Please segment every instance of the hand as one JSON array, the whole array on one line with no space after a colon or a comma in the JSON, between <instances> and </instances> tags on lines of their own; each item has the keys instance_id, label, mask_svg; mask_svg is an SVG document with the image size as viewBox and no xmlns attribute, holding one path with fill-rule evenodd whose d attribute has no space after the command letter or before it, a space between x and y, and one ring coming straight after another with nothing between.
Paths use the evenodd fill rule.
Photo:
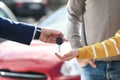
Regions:
<instances>
[{"instance_id":1,"label":"hand","mask_svg":"<svg viewBox=\"0 0 120 80\"><path fill-rule=\"evenodd\" d=\"M57 53L54 54L61 60L66 61L72 60L70 59L74 58L78 56L78 51L75 49L74 49L70 51L69 52L62 56ZM81 67L83 67L87 65L88 64L89 64L94 68L96 68L96 65L93 60L85 59L77 59L77 60Z\"/></svg>"},{"instance_id":2,"label":"hand","mask_svg":"<svg viewBox=\"0 0 120 80\"><path fill-rule=\"evenodd\" d=\"M69 52L62 56L57 53L54 54L61 60L66 61L72 60L70 59L74 58L78 56L78 50L76 49L74 49L70 51Z\"/></svg>"},{"instance_id":3,"label":"hand","mask_svg":"<svg viewBox=\"0 0 120 80\"><path fill-rule=\"evenodd\" d=\"M56 39L57 37L61 37L64 43L65 39L62 33L61 32L54 29L42 28L40 38L41 41L48 43L56 43Z\"/></svg>"},{"instance_id":4,"label":"hand","mask_svg":"<svg viewBox=\"0 0 120 80\"><path fill-rule=\"evenodd\" d=\"M94 62L93 60L85 59L80 59L78 60L77 58L78 64L79 62L80 67L84 67L88 64L89 64L94 68L98 67L97 66Z\"/></svg>"}]
</instances>

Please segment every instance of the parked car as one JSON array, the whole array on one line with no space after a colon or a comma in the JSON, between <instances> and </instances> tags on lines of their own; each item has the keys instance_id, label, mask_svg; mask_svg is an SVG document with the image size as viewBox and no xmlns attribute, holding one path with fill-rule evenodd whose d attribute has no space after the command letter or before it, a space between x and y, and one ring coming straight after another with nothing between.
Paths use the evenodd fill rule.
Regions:
<instances>
[{"instance_id":1,"label":"parked car","mask_svg":"<svg viewBox=\"0 0 120 80\"><path fill-rule=\"evenodd\" d=\"M17 19L13 12L6 6L6 4L1 1L0 2L0 16L3 17L11 19L15 21L17 21Z\"/></svg>"},{"instance_id":2,"label":"parked car","mask_svg":"<svg viewBox=\"0 0 120 80\"><path fill-rule=\"evenodd\" d=\"M1 1L5 3L9 8L12 6L13 0L0 0Z\"/></svg>"},{"instance_id":3,"label":"parked car","mask_svg":"<svg viewBox=\"0 0 120 80\"><path fill-rule=\"evenodd\" d=\"M0 2L0 17L3 17L8 18L12 20L17 21L17 19L11 10L1 1ZM6 40L1 38L0 38L0 42Z\"/></svg>"},{"instance_id":4,"label":"parked car","mask_svg":"<svg viewBox=\"0 0 120 80\"><path fill-rule=\"evenodd\" d=\"M78 75L79 70L78 65L74 60L72 60L68 62L62 61L57 58L54 53L59 51L58 46L59 45L55 44L45 43L37 40L33 40L29 46L27 45L21 44L16 42L8 41L7 41L0 43L0 80L80 80L80 72ZM46 24L47 26L46 22L50 23L49 22L49 19L51 24L48 25L53 25L52 23L53 21L54 25L54 27L50 26L50 27L55 28L59 30L65 31L67 31L63 29L65 29L65 25L63 28L63 21L65 24L65 19L68 19L65 17L66 13L66 9L64 8L62 8L58 10L49 17L46 20L39 24L37 25L41 26ZM67 51L71 49L70 44L70 43L66 41L61 46L61 55ZM56 20L56 21L53 20L57 19ZM55 26L56 23L56 28ZM60 23L61 21L61 25ZM59 15L61 16L58 16ZM51 21L52 19L52 22Z\"/></svg>"},{"instance_id":5,"label":"parked car","mask_svg":"<svg viewBox=\"0 0 120 80\"><path fill-rule=\"evenodd\" d=\"M11 7L9 8L13 11L16 16L25 17L32 17L36 19L37 20L38 20L42 17L46 15L46 9L48 2L48 0L11 0L11 3L10 0L1 0L4 2L9 6L7 7Z\"/></svg>"}]
</instances>

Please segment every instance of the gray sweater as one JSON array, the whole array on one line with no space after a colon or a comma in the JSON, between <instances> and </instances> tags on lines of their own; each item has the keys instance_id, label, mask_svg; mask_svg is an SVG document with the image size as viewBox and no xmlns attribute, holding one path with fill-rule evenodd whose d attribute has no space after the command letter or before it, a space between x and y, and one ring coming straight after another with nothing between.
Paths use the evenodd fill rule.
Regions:
<instances>
[{"instance_id":1,"label":"gray sweater","mask_svg":"<svg viewBox=\"0 0 120 80\"><path fill-rule=\"evenodd\" d=\"M69 0L68 3L67 7L68 11L68 19L69 17L68 24L68 38L71 43L71 45L73 48L77 48L85 45L84 42L85 42L83 34L79 35L79 27L83 33L83 29L80 25L82 21L82 16L84 16L85 29L86 33L87 44L90 45L95 43L100 42L113 36L114 36L115 32L119 29L120 29L120 8L119 3L120 5L120 0L85 0ZM120 55L117 55L119 56L111 57L103 59L101 60L110 60L108 61L115 60L120 60ZM80 44L80 40L81 38L81 42Z\"/></svg>"}]
</instances>

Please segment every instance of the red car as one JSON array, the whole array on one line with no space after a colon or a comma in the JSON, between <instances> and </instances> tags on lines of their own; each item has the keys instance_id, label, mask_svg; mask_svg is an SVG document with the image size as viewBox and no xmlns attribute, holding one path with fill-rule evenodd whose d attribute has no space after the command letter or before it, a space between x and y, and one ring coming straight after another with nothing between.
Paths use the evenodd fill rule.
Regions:
<instances>
[{"instance_id":1,"label":"red car","mask_svg":"<svg viewBox=\"0 0 120 80\"><path fill-rule=\"evenodd\" d=\"M54 54L56 52L58 52L58 45L54 44L48 44L38 41L33 41L30 46L25 45L10 41L6 41L0 44L0 77L1 75L0 80L80 80L80 76L79 75L73 76L65 76L60 72L61 70L61 68L64 62L59 60ZM64 49L70 49L70 46L68 42L62 44L62 52L67 51Z\"/></svg>"},{"instance_id":2,"label":"red car","mask_svg":"<svg viewBox=\"0 0 120 80\"><path fill-rule=\"evenodd\" d=\"M26 45L15 42L9 41L5 41L1 43L0 44L0 80L80 80L80 74L77 74L77 71L81 72L77 69L77 64L76 66L74 61L72 65L70 62L65 62L60 60L56 57L54 53L59 51L58 46L57 44L44 43L36 40L33 40L31 43L31 45ZM71 49L69 42L66 42L61 45L61 56L62 55L63 55L62 53L64 53ZM66 12L64 8L61 9L56 12L58 13L55 13L55 16L58 14L61 14L60 18L61 19L64 17L65 20L65 18L62 14L64 12ZM64 20L59 20L58 18L58 21L56 20L56 22L51 19L50 20L54 22L54 26L55 24L59 24L59 22L62 24L61 22L65 22ZM61 29L64 29L61 24L60 27L58 26L54 28L59 29L63 31L66 31ZM49 19L46 19L46 21L39 25L41 26L45 24L47 20L47 22L49 22ZM52 18L52 17L53 16L49 17ZM63 15L65 15L64 13ZM55 17L57 19L58 17L57 18ZM52 26L52 23L51 24ZM63 28L60 28L61 27Z\"/></svg>"}]
</instances>

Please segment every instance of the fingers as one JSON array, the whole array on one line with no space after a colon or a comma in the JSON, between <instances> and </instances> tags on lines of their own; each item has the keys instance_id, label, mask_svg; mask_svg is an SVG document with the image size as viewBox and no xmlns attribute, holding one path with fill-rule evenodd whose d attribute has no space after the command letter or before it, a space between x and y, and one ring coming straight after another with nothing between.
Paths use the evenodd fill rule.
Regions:
<instances>
[{"instance_id":1,"label":"fingers","mask_svg":"<svg viewBox=\"0 0 120 80\"><path fill-rule=\"evenodd\" d=\"M54 54L61 60L63 60L63 57L56 53Z\"/></svg>"},{"instance_id":2,"label":"fingers","mask_svg":"<svg viewBox=\"0 0 120 80\"><path fill-rule=\"evenodd\" d=\"M52 36L53 34L55 39L58 37L61 37L63 41L64 43L64 41L68 41L69 40L65 39L63 33L57 30L53 30L52 32Z\"/></svg>"},{"instance_id":3,"label":"fingers","mask_svg":"<svg viewBox=\"0 0 120 80\"><path fill-rule=\"evenodd\" d=\"M40 40L46 43L54 43L55 45L57 37L61 37L63 42L66 41L67 41L64 37L63 33L57 30L53 29L46 28L42 28L42 31L40 36Z\"/></svg>"},{"instance_id":4,"label":"fingers","mask_svg":"<svg viewBox=\"0 0 120 80\"><path fill-rule=\"evenodd\" d=\"M88 63L94 68L96 68L96 65L93 60L88 60Z\"/></svg>"},{"instance_id":5,"label":"fingers","mask_svg":"<svg viewBox=\"0 0 120 80\"><path fill-rule=\"evenodd\" d=\"M78 63L79 63L80 67L85 67L88 63L88 59L77 59Z\"/></svg>"},{"instance_id":6,"label":"fingers","mask_svg":"<svg viewBox=\"0 0 120 80\"><path fill-rule=\"evenodd\" d=\"M60 60L67 61L71 60L73 57L71 54L66 54L63 56L60 55L56 53L55 54Z\"/></svg>"},{"instance_id":7,"label":"fingers","mask_svg":"<svg viewBox=\"0 0 120 80\"><path fill-rule=\"evenodd\" d=\"M50 34L57 36L59 36L63 37L64 35L63 36L62 32L58 31L59 30L52 29Z\"/></svg>"},{"instance_id":8,"label":"fingers","mask_svg":"<svg viewBox=\"0 0 120 80\"><path fill-rule=\"evenodd\" d=\"M66 61L68 59L64 56L62 56L56 53L54 54L61 60Z\"/></svg>"},{"instance_id":9,"label":"fingers","mask_svg":"<svg viewBox=\"0 0 120 80\"><path fill-rule=\"evenodd\" d=\"M97 66L94 62L93 60L83 59L77 59L78 62L81 67L85 67L88 63L89 64L94 68L98 67Z\"/></svg>"},{"instance_id":10,"label":"fingers","mask_svg":"<svg viewBox=\"0 0 120 80\"><path fill-rule=\"evenodd\" d=\"M77 56L78 56L77 50L75 49L72 50L68 52L62 56L56 53L54 54L61 60L68 61L76 57Z\"/></svg>"},{"instance_id":11,"label":"fingers","mask_svg":"<svg viewBox=\"0 0 120 80\"><path fill-rule=\"evenodd\" d=\"M57 37L49 36L51 37L47 38L47 42L50 43L56 43L56 41ZM69 41L67 40L66 40L63 36L62 39L62 43L66 41Z\"/></svg>"}]
</instances>

